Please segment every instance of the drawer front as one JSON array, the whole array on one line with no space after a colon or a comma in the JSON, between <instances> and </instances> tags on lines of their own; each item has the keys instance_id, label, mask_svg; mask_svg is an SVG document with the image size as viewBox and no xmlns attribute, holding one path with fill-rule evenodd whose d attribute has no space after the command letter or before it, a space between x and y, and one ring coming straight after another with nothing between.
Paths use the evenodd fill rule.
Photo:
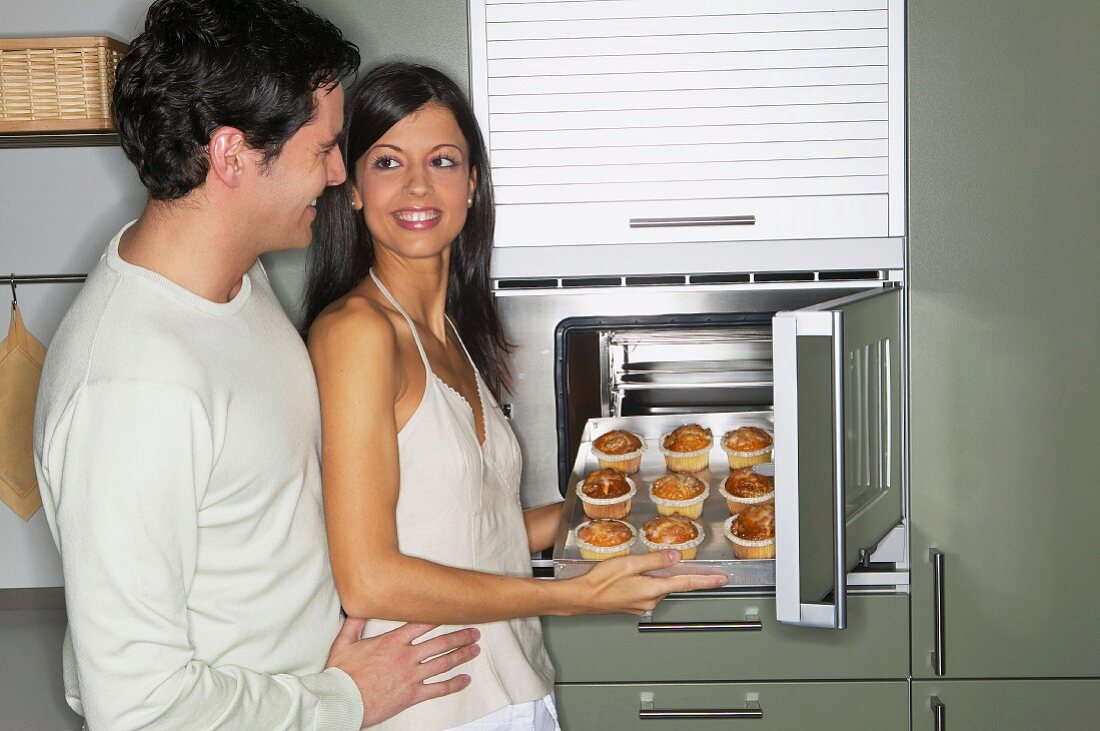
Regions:
<instances>
[{"instance_id":1,"label":"drawer front","mask_svg":"<svg viewBox=\"0 0 1100 731\"><path fill-rule=\"evenodd\" d=\"M774 597L667 599L643 622L673 625L680 623L726 623L733 626L700 631L673 628L658 632L644 631L637 617L622 615L543 618L545 640L556 669L558 682L572 683L650 681L704 681L758 679L764 680L905 678L908 674L908 597L903 595L858 595L849 597L847 629L840 631L794 627L776 622ZM752 629L751 618L759 617L759 629Z\"/></svg>"},{"instance_id":2,"label":"drawer front","mask_svg":"<svg viewBox=\"0 0 1100 731\"><path fill-rule=\"evenodd\" d=\"M647 731L698 730L744 727L753 731L787 729L896 731L909 728L909 690L906 681L829 683L722 683L702 684L556 685L555 691L562 730L573 731L643 729ZM758 717L710 720L706 718L639 718L644 709L651 714L670 711L757 711Z\"/></svg>"},{"instance_id":3,"label":"drawer front","mask_svg":"<svg viewBox=\"0 0 1100 731\"><path fill-rule=\"evenodd\" d=\"M671 242L735 241L874 237L888 235L888 196L878 188L858 187L876 184L883 176L854 177L854 183L837 182L825 177L806 180L782 196L757 184L751 195L748 185L707 195L708 183L689 191L697 200L671 201L657 199L670 184L647 184L646 191L633 191L618 201L604 202L565 200L551 205L518 199L497 208L495 247L562 246L606 244L663 244ZM702 225L690 219L712 219L729 217L744 221L735 225ZM579 186L560 186L571 191ZM507 198L508 192L494 194ZM833 184L833 189L819 187Z\"/></svg>"},{"instance_id":4,"label":"drawer front","mask_svg":"<svg viewBox=\"0 0 1100 731\"><path fill-rule=\"evenodd\" d=\"M1000 731L1030 731L1036 729L1079 729L1096 728L1100 710L1100 680L1075 680L915 681L913 685L913 731L944 729L996 729ZM933 698L939 702L940 725L937 727L936 710Z\"/></svg>"}]
</instances>

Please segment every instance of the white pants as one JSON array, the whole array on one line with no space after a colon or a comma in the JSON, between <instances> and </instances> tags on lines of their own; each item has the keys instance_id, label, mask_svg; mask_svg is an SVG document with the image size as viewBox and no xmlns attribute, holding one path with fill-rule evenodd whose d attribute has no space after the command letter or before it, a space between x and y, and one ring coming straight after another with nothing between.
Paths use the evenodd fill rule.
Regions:
<instances>
[{"instance_id":1,"label":"white pants","mask_svg":"<svg viewBox=\"0 0 1100 731\"><path fill-rule=\"evenodd\" d=\"M541 699L506 707L490 714L452 729L449 731L561 731L557 719L556 709L552 695L548 695Z\"/></svg>"}]
</instances>

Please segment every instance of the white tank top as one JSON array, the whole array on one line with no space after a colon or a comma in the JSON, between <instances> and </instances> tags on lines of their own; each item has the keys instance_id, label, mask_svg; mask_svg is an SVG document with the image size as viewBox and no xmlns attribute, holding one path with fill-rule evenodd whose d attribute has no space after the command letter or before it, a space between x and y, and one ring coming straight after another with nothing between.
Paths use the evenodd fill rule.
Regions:
<instances>
[{"instance_id":1,"label":"white tank top","mask_svg":"<svg viewBox=\"0 0 1100 731\"><path fill-rule=\"evenodd\" d=\"M412 320L371 270L370 275L379 290L408 323L425 369L425 388L421 402L398 434L400 485L396 516L400 552L451 567L519 577L531 577L531 564L519 493L521 458L518 442L462 345L474 371L484 425L484 443L479 445L472 405L433 373ZM554 672L543 645L539 618L525 618L479 625L481 655L434 682L461 673L471 675L471 685L456 694L420 703L373 728L424 731L444 729L474 720L507 706L539 699L551 692ZM363 637L375 636L400 625L397 621L367 620ZM432 632L432 636L461 627L443 626ZM456 327L447 319L461 345Z\"/></svg>"}]
</instances>

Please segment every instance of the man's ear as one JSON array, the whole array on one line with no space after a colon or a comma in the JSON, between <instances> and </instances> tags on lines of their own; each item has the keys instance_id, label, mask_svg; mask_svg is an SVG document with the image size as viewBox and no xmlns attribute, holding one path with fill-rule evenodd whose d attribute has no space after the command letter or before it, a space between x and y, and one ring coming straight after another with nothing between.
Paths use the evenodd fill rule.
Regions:
<instances>
[{"instance_id":1,"label":"man's ear","mask_svg":"<svg viewBox=\"0 0 1100 731\"><path fill-rule=\"evenodd\" d=\"M235 188L239 187L241 183L241 174L248 161L247 154L251 150L245 143L243 133L238 129L226 126L218 128L212 135L208 147L208 153L210 161L210 170L226 187Z\"/></svg>"}]
</instances>

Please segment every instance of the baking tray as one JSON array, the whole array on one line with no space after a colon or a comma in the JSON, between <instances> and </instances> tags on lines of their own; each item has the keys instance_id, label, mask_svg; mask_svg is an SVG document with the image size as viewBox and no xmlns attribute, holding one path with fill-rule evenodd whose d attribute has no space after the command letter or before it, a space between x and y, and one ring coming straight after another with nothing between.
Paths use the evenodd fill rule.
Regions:
<instances>
[{"instance_id":1,"label":"baking tray","mask_svg":"<svg viewBox=\"0 0 1100 731\"><path fill-rule=\"evenodd\" d=\"M725 573L731 587L773 587L775 583L775 560L743 560L734 558L731 545L723 533L723 523L730 516L725 500L717 490L730 472L727 457L719 443L724 432L743 426L756 426L774 433L772 410L739 412L698 413L596 418L587 420L569 481L563 509L564 513L553 551L554 578L567 579L584 574L598 562L581 558L575 543L573 530L587 519L576 493L576 485L590 472L600 468L591 451L592 440L607 432L618 429L630 431L646 441L646 449L642 456L640 472L631 476L637 487L630 514L623 520L638 529L658 512L647 494L651 483L668 472L658 443L663 435L684 424L695 423L711 429L716 439L711 451L709 469L696 475L711 485L700 520L706 535L697 552L696 558L653 573L659 575L702 574ZM640 556L649 552L639 538L630 551Z\"/></svg>"}]
</instances>

